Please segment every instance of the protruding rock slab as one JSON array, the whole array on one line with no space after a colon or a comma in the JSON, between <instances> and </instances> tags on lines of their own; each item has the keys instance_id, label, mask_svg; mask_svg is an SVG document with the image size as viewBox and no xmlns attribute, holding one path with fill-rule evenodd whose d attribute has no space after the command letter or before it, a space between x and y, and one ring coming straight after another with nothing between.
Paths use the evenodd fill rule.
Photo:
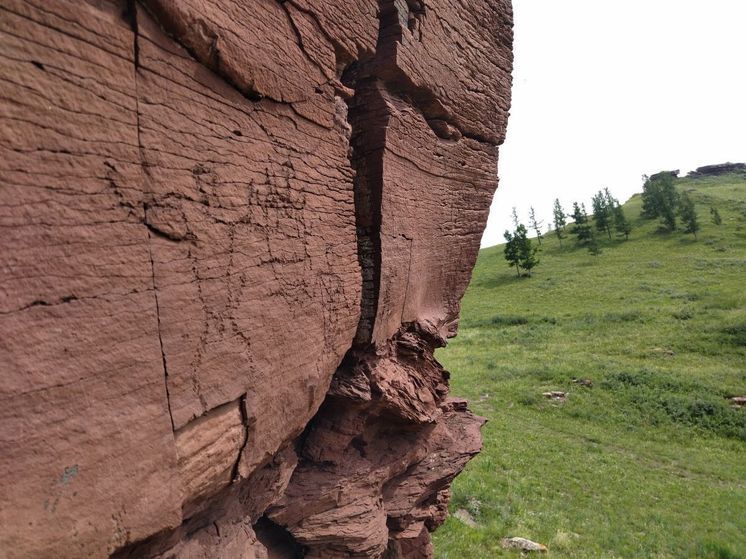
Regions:
<instances>
[{"instance_id":1,"label":"protruding rock slab","mask_svg":"<svg viewBox=\"0 0 746 559\"><path fill-rule=\"evenodd\" d=\"M359 198L366 189L373 206L369 211L371 245L378 251L378 274L368 285L368 306L363 306L364 320L369 320L369 330L361 340L384 345L404 324L418 322L432 325L443 339L454 334L459 312L459 302L468 284L496 184L497 150L495 146L462 137L458 141L439 138L421 112L403 100L386 91L382 81L362 83L353 102L354 143L357 155L365 160L358 166L367 173L358 177ZM373 133L369 134L370 119L375 119Z\"/></svg>"},{"instance_id":2,"label":"protruding rock slab","mask_svg":"<svg viewBox=\"0 0 746 559\"><path fill-rule=\"evenodd\" d=\"M512 60L512 11L510 0L463 1L459 0L381 0L381 30L376 68L376 74L408 98L428 118L450 122L460 133L494 145L500 144L504 140L510 99Z\"/></svg>"}]
</instances>

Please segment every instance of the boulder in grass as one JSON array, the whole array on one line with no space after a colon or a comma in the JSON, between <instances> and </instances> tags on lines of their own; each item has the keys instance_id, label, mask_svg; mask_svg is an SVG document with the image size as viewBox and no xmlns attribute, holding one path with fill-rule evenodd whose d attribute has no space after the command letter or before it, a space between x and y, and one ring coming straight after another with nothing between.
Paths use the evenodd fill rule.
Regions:
<instances>
[{"instance_id":1,"label":"boulder in grass","mask_svg":"<svg viewBox=\"0 0 746 559\"><path fill-rule=\"evenodd\" d=\"M453 516L461 522L467 526L475 529L478 525L471 513L465 509L457 509Z\"/></svg>"},{"instance_id":2,"label":"boulder in grass","mask_svg":"<svg viewBox=\"0 0 746 559\"><path fill-rule=\"evenodd\" d=\"M573 383L584 387L591 388L593 385L593 381L589 379L579 378L574 378L572 381Z\"/></svg>"},{"instance_id":3,"label":"boulder in grass","mask_svg":"<svg viewBox=\"0 0 746 559\"><path fill-rule=\"evenodd\" d=\"M548 550L545 545L520 537L510 537L501 539L500 542L501 546L505 549L510 549L522 551L546 553Z\"/></svg>"}]
</instances>

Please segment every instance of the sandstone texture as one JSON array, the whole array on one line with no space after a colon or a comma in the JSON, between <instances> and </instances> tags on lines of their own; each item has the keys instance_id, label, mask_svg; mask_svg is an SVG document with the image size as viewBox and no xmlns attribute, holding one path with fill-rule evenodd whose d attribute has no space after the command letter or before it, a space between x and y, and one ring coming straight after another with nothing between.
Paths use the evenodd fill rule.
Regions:
<instances>
[{"instance_id":1,"label":"sandstone texture","mask_svg":"<svg viewBox=\"0 0 746 559\"><path fill-rule=\"evenodd\" d=\"M470 414L464 401L448 397L448 375L433 355L457 330L460 300L469 280L497 179L497 148L504 138L510 101L512 14L509 0L20 0L0 0L0 226L0 465L6 473L0 492L0 558L431 558L430 533L446 519L450 482L479 450L482 419Z\"/></svg>"}]
</instances>

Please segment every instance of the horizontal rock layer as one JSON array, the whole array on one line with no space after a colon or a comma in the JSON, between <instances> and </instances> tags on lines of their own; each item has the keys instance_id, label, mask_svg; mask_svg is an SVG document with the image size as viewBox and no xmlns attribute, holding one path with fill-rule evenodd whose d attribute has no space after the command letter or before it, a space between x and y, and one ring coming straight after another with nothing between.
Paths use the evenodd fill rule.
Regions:
<instances>
[{"instance_id":1,"label":"horizontal rock layer","mask_svg":"<svg viewBox=\"0 0 746 559\"><path fill-rule=\"evenodd\" d=\"M429 535L445 518L450 481L479 449L479 420L448 395L448 376L432 355L456 331L460 299L468 283L496 182L497 148L504 138L510 95L512 16L508 0L356 0L340 3L311 0L57 0L4 0L0 5L0 62L4 78L0 100L0 254L0 356L5 372L0 390L0 463L10 475L0 491L0 547L5 557L430 557Z\"/></svg>"},{"instance_id":2,"label":"horizontal rock layer","mask_svg":"<svg viewBox=\"0 0 746 559\"><path fill-rule=\"evenodd\" d=\"M717 176L732 173L746 173L746 163L724 163L722 164L717 164L709 165L697 168L696 170L689 173L689 177Z\"/></svg>"}]
</instances>

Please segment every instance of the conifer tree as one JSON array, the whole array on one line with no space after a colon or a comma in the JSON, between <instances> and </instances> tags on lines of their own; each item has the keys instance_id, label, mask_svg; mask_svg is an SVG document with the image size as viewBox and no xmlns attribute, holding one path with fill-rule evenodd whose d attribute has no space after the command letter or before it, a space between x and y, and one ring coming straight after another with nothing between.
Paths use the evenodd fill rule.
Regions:
<instances>
[{"instance_id":1,"label":"conifer tree","mask_svg":"<svg viewBox=\"0 0 746 559\"><path fill-rule=\"evenodd\" d=\"M613 208L614 227L618 235L624 235L626 241L627 240L632 229L631 224L626 217L622 207L617 200Z\"/></svg>"},{"instance_id":2,"label":"conifer tree","mask_svg":"<svg viewBox=\"0 0 746 559\"><path fill-rule=\"evenodd\" d=\"M542 239L541 226L543 225L543 221L537 221L537 220L533 206L530 206L529 219L530 224L531 228L535 231L537 240L540 247L542 243Z\"/></svg>"},{"instance_id":3,"label":"conifer tree","mask_svg":"<svg viewBox=\"0 0 746 559\"><path fill-rule=\"evenodd\" d=\"M528 236L528 231L524 225L519 223L516 229L513 233L507 230L503 233L506 241L504 248L504 256L509 265L516 268L517 277L520 277L522 269L526 271L528 276L531 277L531 270L539 264L539 259L535 256L539 248L534 246Z\"/></svg>"},{"instance_id":4,"label":"conifer tree","mask_svg":"<svg viewBox=\"0 0 746 559\"><path fill-rule=\"evenodd\" d=\"M698 220L694 203L690 196L684 191L679 198L679 214L683 223L685 232L693 234L696 240L697 236L697 231L699 231L700 227Z\"/></svg>"},{"instance_id":5,"label":"conifer tree","mask_svg":"<svg viewBox=\"0 0 746 559\"><path fill-rule=\"evenodd\" d=\"M577 202L573 202L573 215L572 215L574 222L572 232L576 237L576 241L578 245L586 245L591 240L592 234L592 229L589 223L587 213L584 204L580 206Z\"/></svg>"},{"instance_id":6,"label":"conifer tree","mask_svg":"<svg viewBox=\"0 0 746 559\"><path fill-rule=\"evenodd\" d=\"M507 230L504 233L504 237L506 241L504 248L504 256L510 267L515 266L517 274L520 278L519 260L520 261L516 237Z\"/></svg>"},{"instance_id":7,"label":"conifer tree","mask_svg":"<svg viewBox=\"0 0 746 559\"><path fill-rule=\"evenodd\" d=\"M553 221L556 235L559 239L560 247L562 247L562 240L564 237L564 229L566 222L567 217L560 203L559 199L555 199L553 210Z\"/></svg>"},{"instance_id":8,"label":"conifer tree","mask_svg":"<svg viewBox=\"0 0 746 559\"><path fill-rule=\"evenodd\" d=\"M519 224L514 236L517 243L517 247L519 266L526 271L528 276L531 277L531 270L539 264L539 259L535 256L539 248L533 246L532 241L528 238L527 229L523 224Z\"/></svg>"},{"instance_id":9,"label":"conifer tree","mask_svg":"<svg viewBox=\"0 0 746 559\"><path fill-rule=\"evenodd\" d=\"M657 182L652 181L647 175L643 175L644 184L643 185L643 191L641 197L642 204L641 217L648 219L652 219L658 217L658 213L657 204L659 196L658 195L658 187Z\"/></svg>"},{"instance_id":10,"label":"conifer tree","mask_svg":"<svg viewBox=\"0 0 746 559\"><path fill-rule=\"evenodd\" d=\"M675 191L669 192L664 192L664 201L661 207L661 220L668 231L674 231L676 228L676 211L678 204L678 197Z\"/></svg>"},{"instance_id":11,"label":"conifer tree","mask_svg":"<svg viewBox=\"0 0 746 559\"><path fill-rule=\"evenodd\" d=\"M661 174L652 179L648 177L643 177L646 179L643 187L642 200L642 209L641 216L645 218L660 218L665 228L672 232L676 227L676 212L678 205L678 195L675 188L673 175L667 174Z\"/></svg>"},{"instance_id":12,"label":"conifer tree","mask_svg":"<svg viewBox=\"0 0 746 559\"><path fill-rule=\"evenodd\" d=\"M611 241L611 224L612 220L611 211L607 196L600 190L592 197L593 219L598 231L606 232ZM608 193L608 188L606 192Z\"/></svg>"}]
</instances>

